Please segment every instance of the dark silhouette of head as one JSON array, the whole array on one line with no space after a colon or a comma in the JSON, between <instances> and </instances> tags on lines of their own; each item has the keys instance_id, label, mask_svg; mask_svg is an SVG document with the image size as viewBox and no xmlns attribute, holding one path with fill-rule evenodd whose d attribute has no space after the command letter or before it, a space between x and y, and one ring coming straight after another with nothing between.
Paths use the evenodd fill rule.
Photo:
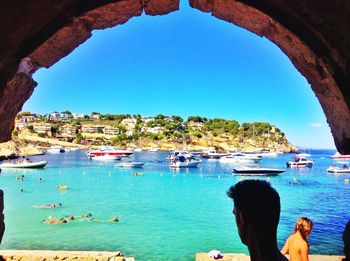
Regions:
<instances>
[{"instance_id":1,"label":"dark silhouette of head","mask_svg":"<svg viewBox=\"0 0 350 261\"><path fill-rule=\"evenodd\" d=\"M272 188L268 182L260 180L243 180L230 188L227 192L228 197L232 199L234 203L234 208L233 212L235 216L238 230L242 243L248 246L248 247L252 260L287 260L280 253L277 246L277 230L280 214L280 198L276 190ZM255 256L265 256L265 259L257 258L252 258Z\"/></svg>"},{"instance_id":2,"label":"dark silhouette of head","mask_svg":"<svg viewBox=\"0 0 350 261\"><path fill-rule=\"evenodd\" d=\"M344 245L344 249L345 259L342 260L345 261L350 261L350 220L345 227L342 238L343 238Z\"/></svg>"}]
</instances>

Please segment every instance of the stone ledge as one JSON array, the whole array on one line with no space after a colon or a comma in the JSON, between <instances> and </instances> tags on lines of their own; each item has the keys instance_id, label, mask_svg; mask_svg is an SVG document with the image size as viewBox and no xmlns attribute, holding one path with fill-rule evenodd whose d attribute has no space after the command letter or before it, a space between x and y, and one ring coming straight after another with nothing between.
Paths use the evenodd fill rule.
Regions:
<instances>
[{"instance_id":1,"label":"stone ledge","mask_svg":"<svg viewBox=\"0 0 350 261\"><path fill-rule=\"evenodd\" d=\"M120 251L113 252L97 251L63 251L41 250L0 250L0 255L6 260L20 261L24 260L37 261L58 261L62 260L69 261L128 261L135 261L134 257L124 257Z\"/></svg>"},{"instance_id":2,"label":"stone ledge","mask_svg":"<svg viewBox=\"0 0 350 261\"><path fill-rule=\"evenodd\" d=\"M215 259L221 261L250 261L250 257L244 254L224 253L223 254L224 258L220 259ZM341 260L341 256L318 255L317 255L309 255L309 260L312 261L337 261ZM209 257L207 253L196 253L196 261L211 261L216 260L214 259Z\"/></svg>"}]
</instances>

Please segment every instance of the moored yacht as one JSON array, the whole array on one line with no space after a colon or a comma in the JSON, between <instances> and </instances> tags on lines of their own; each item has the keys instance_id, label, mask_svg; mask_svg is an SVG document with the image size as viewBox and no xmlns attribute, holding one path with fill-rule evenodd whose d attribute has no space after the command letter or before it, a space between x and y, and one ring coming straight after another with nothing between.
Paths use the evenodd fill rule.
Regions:
<instances>
[{"instance_id":1,"label":"moored yacht","mask_svg":"<svg viewBox=\"0 0 350 261\"><path fill-rule=\"evenodd\" d=\"M134 151L118 149L112 146L102 146L100 149L90 150L87 152L87 156L91 157L108 155L111 156L127 157L128 156L134 153L132 152Z\"/></svg>"},{"instance_id":2,"label":"moored yacht","mask_svg":"<svg viewBox=\"0 0 350 261\"><path fill-rule=\"evenodd\" d=\"M238 167L233 170L234 175L255 176L268 176L277 175L284 172L286 170L282 169L265 168L259 167L242 167L238 168Z\"/></svg>"},{"instance_id":3,"label":"moored yacht","mask_svg":"<svg viewBox=\"0 0 350 261\"><path fill-rule=\"evenodd\" d=\"M224 156L229 155L226 153L221 153L214 149L209 149L211 150L202 151L204 152L200 155L204 158L217 159L219 159Z\"/></svg>"},{"instance_id":4,"label":"moored yacht","mask_svg":"<svg viewBox=\"0 0 350 261\"><path fill-rule=\"evenodd\" d=\"M304 158L311 157L311 154L307 153L298 153L300 154L296 154L294 157L295 159Z\"/></svg>"},{"instance_id":5,"label":"moored yacht","mask_svg":"<svg viewBox=\"0 0 350 261\"><path fill-rule=\"evenodd\" d=\"M219 159L219 162L224 163L257 163L264 158L260 155L251 154L237 153L231 153L230 155L224 156Z\"/></svg>"},{"instance_id":6,"label":"moored yacht","mask_svg":"<svg viewBox=\"0 0 350 261\"><path fill-rule=\"evenodd\" d=\"M4 162L5 163L0 164L0 168L42 168L46 166L48 162L47 161L43 161L33 162L31 160L24 158L26 159L21 160Z\"/></svg>"},{"instance_id":7,"label":"moored yacht","mask_svg":"<svg viewBox=\"0 0 350 261\"><path fill-rule=\"evenodd\" d=\"M314 160L310 160L304 157L299 157L301 158L297 158L293 161L286 162L287 167L312 167L315 161Z\"/></svg>"},{"instance_id":8,"label":"moored yacht","mask_svg":"<svg viewBox=\"0 0 350 261\"><path fill-rule=\"evenodd\" d=\"M341 154L338 152L336 152L331 158L334 160L348 160L350 159L350 155L345 155Z\"/></svg>"},{"instance_id":9,"label":"moored yacht","mask_svg":"<svg viewBox=\"0 0 350 261\"><path fill-rule=\"evenodd\" d=\"M181 150L177 149L170 153L170 155L165 159L168 160L173 160L177 157L180 156L184 156L186 158L190 158L194 156L191 152L185 150Z\"/></svg>"},{"instance_id":10,"label":"moored yacht","mask_svg":"<svg viewBox=\"0 0 350 261\"><path fill-rule=\"evenodd\" d=\"M54 145L55 146L51 146L47 151L49 153L61 153L65 152L65 150L62 146Z\"/></svg>"},{"instance_id":11,"label":"moored yacht","mask_svg":"<svg viewBox=\"0 0 350 261\"><path fill-rule=\"evenodd\" d=\"M101 155L89 156L91 160L107 161L120 160L121 158L121 156L113 155L103 154L105 155Z\"/></svg>"},{"instance_id":12,"label":"moored yacht","mask_svg":"<svg viewBox=\"0 0 350 261\"><path fill-rule=\"evenodd\" d=\"M169 166L172 168L194 168L198 166L198 164L202 162L201 160L194 157L188 158L183 157L185 156L177 156L176 158L171 161Z\"/></svg>"},{"instance_id":13,"label":"moored yacht","mask_svg":"<svg viewBox=\"0 0 350 261\"><path fill-rule=\"evenodd\" d=\"M349 162L345 161L335 161L327 170L328 172L335 173L350 173L350 167Z\"/></svg>"}]
</instances>

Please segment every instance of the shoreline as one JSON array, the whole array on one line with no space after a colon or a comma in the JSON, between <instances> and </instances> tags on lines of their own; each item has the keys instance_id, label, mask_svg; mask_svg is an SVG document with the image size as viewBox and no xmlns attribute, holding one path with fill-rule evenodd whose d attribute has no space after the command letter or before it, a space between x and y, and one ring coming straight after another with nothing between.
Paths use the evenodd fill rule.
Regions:
<instances>
[{"instance_id":1,"label":"shoreline","mask_svg":"<svg viewBox=\"0 0 350 261\"><path fill-rule=\"evenodd\" d=\"M223 257L222 259L218 259L218 260L225 261L250 261L250 257L249 256L245 254L235 253L222 253ZM309 261L339 261L345 256L328 255L309 255ZM195 261L212 261L215 259L208 257L208 253L204 253L200 252L201 253L196 253L196 256Z\"/></svg>"},{"instance_id":2,"label":"shoreline","mask_svg":"<svg viewBox=\"0 0 350 261\"><path fill-rule=\"evenodd\" d=\"M134 257L127 257L123 256L122 252L118 251L113 252L103 251L76 251L54 250L0 250L0 256L6 260L11 260L16 261L25 260L42 261L46 260L69 261L105 261L135 261Z\"/></svg>"},{"instance_id":3,"label":"shoreline","mask_svg":"<svg viewBox=\"0 0 350 261\"><path fill-rule=\"evenodd\" d=\"M50 260L81 261L95 260L98 261L136 261L135 257L126 257L119 251L114 252L102 251L76 251L54 250L0 250L0 255L7 260L12 260L16 261L23 260L34 260L38 261L45 260ZM250 259L248 255L239 253L223 253L224 257L219 260L226 261L249 261ZM309 255L309 261L338 261L344 256L328 255ZM207 253L197 252L199 253L195 253L195 261L211 261L215 259L209 257Z\"/></svg>"}]
</instances>

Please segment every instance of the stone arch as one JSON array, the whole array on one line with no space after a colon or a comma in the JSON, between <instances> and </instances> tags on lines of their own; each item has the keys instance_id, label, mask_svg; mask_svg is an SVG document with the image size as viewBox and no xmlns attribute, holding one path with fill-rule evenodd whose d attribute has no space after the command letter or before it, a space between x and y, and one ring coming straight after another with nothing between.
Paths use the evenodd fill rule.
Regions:
<instances>
[{"instance_id":1,"label":"stone arch","mask_svg":"<svg viewBox=\"0 0 350 261\"><path fill-rule=\"evenodd\" d=\"M188 0L191 6L205 12L210 12L215 17L231 22L273 42L288 56L294 65L308 80L323 109L332 132L338 150L343 153L350 153L350 73L349 69L350 49L347 45L350 41L350 3L340 0L329 0L321 1L311 0L306 2L301 0L289 1L270 0L266 1L242 0ZM0 142L9 140L14 126L14 118L21 109L25 101L29 98L37 84L32 78L32 74L41 67L48 68L72 51L90 37L92 30L103 29L123 24L133 17L141 15L143 11L148 15L163 15L179 9L179 0L88 0L84 1L74 0L63 0L52 4L50 0L38 1L21 1L3 0L0 5L0 66ZM286 104L290 102L286 96Z\"/></svg>"}]
</instances>

